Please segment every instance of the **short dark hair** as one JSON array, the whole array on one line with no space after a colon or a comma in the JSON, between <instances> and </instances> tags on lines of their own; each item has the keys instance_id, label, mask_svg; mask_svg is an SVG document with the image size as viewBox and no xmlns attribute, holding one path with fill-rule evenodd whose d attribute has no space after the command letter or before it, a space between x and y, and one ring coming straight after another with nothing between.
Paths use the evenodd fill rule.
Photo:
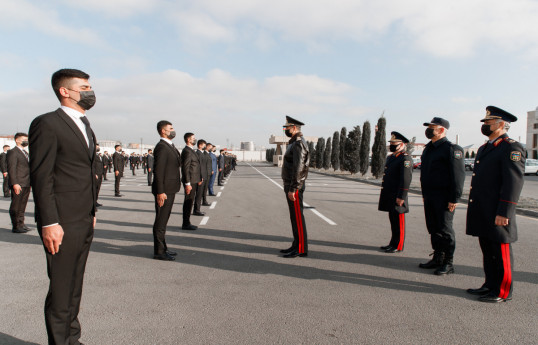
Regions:
<instances>
[{"instance_id":1,"label":"short dark hair","mask_svg":"<svg viewBox=\"0 0 538 345\"><path fill-rule=\"evenodd\" d=\"M14 140L16 140L20 137L28 137L28 134L21 132L17 132L14 136Z\"/></svg>"},{"instance_id":2,"label":"short dark hair","mask_svg":"<svg viewBox=\"0 0 538 345\"><path fill-rule=\"evenodd\" d=\"M10 147L9 145L4 145L3 148Z\"/></svg>"},{"instance_id":3,"label":"short dark hair","mask_svg":"<svg viewBox=\"0 0 538 345\"><path fill-rule=\"evenodd\" d=\"M69 86L68 80L76 78L88 80L91 77L86 73L76 69L60 69L53 74L51 80L52 87L58 99L61 100L61 95L59 91L60 88Z\"/></svg>"},{"instance_id":4,"label":"short dark hair","mask_svg":"<svg viewBox=\"0 0 538 345\"><path fill-rule=\"evenodd\" d=\"M120 147L122 146L118 144L113 147L116 149L119 147Z\"/></svg>"},{"instance_id":5,"label":"short dark hair","mask_svg":"<svg viewBox=\"0 0 538 345\"><path fill-rule=\"evenodd\" d=\"M188 132L184 134L184 140L186 144L188 140L188 139L193 136L194 136L194 133L193 133Z\"/></svg>"},{"instance_id":6,"label":"short dark hair","mask_svg":"<svg viewBox=\"0 0 538 345\"><path fill-rule=\"evenodd\" d=\"M157 130L159 135L161 134L161 130L165 127L173 124L168 121L164 120L162 120L157 123Z\"/></svg>"},{"instance_id":7,"label":"short dark hair","mask_svg":"<svg viewBox=\"0 0 538 345\"><path fill-rule=\"evenodd\" d=\"M206 141L202 139L199 139L197 142L197 143L198 148L201 144L202 145L206 144Z\"/></svg>"},{"instance_id":8,"label":"short dark hair","mask_svg":"<svg viewBox=\"0 0 538 345\"><path fill-rule=\"evenodd\" d=\"M148 153L153 151L152 150L152 149L148 149Z\"/></svg>"},{"instance_id":9,"label":"short dark hair","mask_svg":"<svg viewBox=\"0 0 538 345\"><path fill-rule=\"evenodd\" d=\"M205 145L210 146L208 145L215 146L211 143L208 143Z\"/></svg>"}]
</instances>

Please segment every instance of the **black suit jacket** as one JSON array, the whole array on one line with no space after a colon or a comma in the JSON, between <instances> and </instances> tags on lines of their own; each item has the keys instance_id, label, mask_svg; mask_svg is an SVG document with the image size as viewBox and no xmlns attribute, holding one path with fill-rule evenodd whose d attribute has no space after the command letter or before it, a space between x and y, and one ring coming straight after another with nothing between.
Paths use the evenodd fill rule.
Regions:
<instances>
[{"instance_id":1,"label":"black suit jacket","mask_svg":"<svg viewBox=\"0 0 538 345\"><path fill-rule=\"evenodd\" d=\"M412 178L413 163L411 157L406 153L398 152L387 157L384 172L378 207L378 210L383 211L395 211L399 213L406 213L409 211L408 198L408 191ZM401 206L396 206L396 199L398 198L404 200L404 204Z\"/></svg>"},{"instance_id":2,"label":"black suit jacket","mask_svg":"<svg viewBox=\"0 0 538 345\"><path fill-rule=\"evenodd\" d=\"M154 166L154 155L148 155L147 158L147 166L149 170L150 168L152 173L153 172Z\"/></svg>"},{"instance_id":3,"label":"black suit jacket","mask_svg":"<svg viewBox=\"0 0 538 345\"><path fill-rule=\"evenodd\" d=\"M200 164L201 175L204 181L207 181L208 177L206 163L205 154L201 151L197 150L196 153L197 156Z\"/></svg>"},{"instance_id":4,"label":"black suit jacket","mask_svg":"<svg viewBox=\"0 0 538 345\"><path fill-rule=\"evenodd\" d=\"M88 220L95 216L96 206L96 181L93 169L93 162L95 158L95 149L90 150L82 133L73 120L62 110L58 110L36 117L31 124L29 132L30 156L30 176L35 204L35 216L38 227L44 226L56 223L71 223ZM96 142L95 136L92 131L93 141Z\"/></svg>"},{"instance_id":5,"label":"black suit jacket","mask_svg":"<svg viewBox=\"0 0 538 345\"><path fill-rule=\"evenodd\" d=\"M1 153L0 154L0 171L3 173L7 172L7 154L3 152Z\"/></svg>"},{"instance_id":6,"label":"black suit jacket","mask_svg":"<svg viewBox=\"0 0 538 345\"><path fill-rule=\"evenodd\" d=\"M207 172L207 174L208 180L211 176L212 168L212 161L211 157L207 151L204 151L203 153L205 165L205 168Z\"/></svg>"},{"instance_id":7,"label":"black suit jacket","mask_svg":"<svg viewBox=\"0 0 538 345\"><path fill-rule=\"evenodd\" d=\"M196 153L191 147L185 146L181 154L181 169L182 181L184 184L189 183L192 185L197 183L201 181L202 177L200 162L198 157Z\"/></svg>"},{"instance_id":8,"label":"black suit jacket","mask_svg":"<svg viewBox=\"0 0 538 345\"><path fill-rule=\"evenodd\" d=\"M112 157L113 159L114 171L119 171L119 175L118 176L122 177L124 170L124 161L123 157L120 153L116 152L115 152Z\"/></svg>"},{"instance_id":9,"label":"black suit jacket","mask_svg":"<svg viewBox=\"0 0 538 345\"><path fill-rule=\"evenodd\" d=\"M30 187L30 171L29 164L28 160L25 155L18 147L15 147L7 152L7 166L10 186L18 184L22 187Z\"/></svg>"},{"instance_id":10,"label":"black suit jacket","mask_svg":"<svg viewBox=\"0 0 538 345\"><path fill-rule=\"evenodd\" d=\"M152 186L152 194L160 194L164 193L169 194L179 193L181 181L181 175L180 171L181 167L181 157L179 151L161 139L155 147L154 152L154 164L153 168L154 178Z\"/></svg>"},{"instance_id":11,"label":"black suit jacket","mask_svg":"<svg viewBox=\"0 0 538 345\"><path fill-rule=\"evenodd\" d=\"M103 174L104 169L103 165L103 157L99 154L97 154L94 160L94 167L95 175L98 175L96 176L101 177Z\"/></svg>"},{"instance_id":12,"label":"black suit jacket","mask_svg":"<svg viewBox=\"0 0 538 345\"><path fill-rule=\"evenodd\" d=\"M106 167L107 165L107 169L111 162L111 159L106 155L102 155L103 169L105 165Z\"/></svg>"}]
</instances>

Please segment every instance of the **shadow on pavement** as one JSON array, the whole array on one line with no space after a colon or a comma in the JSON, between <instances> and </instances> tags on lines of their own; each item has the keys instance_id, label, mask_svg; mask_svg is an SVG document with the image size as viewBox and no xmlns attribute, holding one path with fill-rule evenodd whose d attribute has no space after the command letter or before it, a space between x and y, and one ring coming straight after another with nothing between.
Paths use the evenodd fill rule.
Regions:
<instances>
[{"instance_id":1,"label":"shadow on pavement","mask_svg":"<svg viewBox=\"0 0 538 345\"><path fill-rule=\"evenodd\" d=\"M39 345L38 343L30 342L25 341L11 336L0 332L0 344L11 345Z\"/></svg>"}]
</instances>

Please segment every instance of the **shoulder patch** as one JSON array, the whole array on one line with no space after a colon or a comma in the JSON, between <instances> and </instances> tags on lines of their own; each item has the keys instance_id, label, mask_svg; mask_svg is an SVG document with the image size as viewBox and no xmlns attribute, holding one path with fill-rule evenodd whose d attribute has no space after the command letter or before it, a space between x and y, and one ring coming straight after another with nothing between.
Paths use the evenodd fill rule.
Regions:
<instances>
[{"instance_id":1,"label":"shoulder patch","mask_svg":"<svg viewBox=\"0 0 538 345\"><path fill-rule=\"evenodd\" d=\"M513 161L520 161L521 159L521 152L517 151L512 151L510 155L510 159Z\"/></svg>"},{"instance_id":2,"label":"shoulder patch","mask_svg":"<svg viewBox=\"0 0 538 345\"><path fill-rule=\"evenodd\" d=\"M457 159L462 159L463 155L463 152L461 151L454 151L454 158Z\"/></svg>"},{"instance_id":3,"label":"shoulder patch","mask_svg":"<svg viewBox=\"0 0 538 345\"><path fill-rule=\"evenodd\" d=\"M411 166L411 162L407 160L405 161L404 162L404 167L406 168L410 168Z\"/></svg>"}]
</instances>

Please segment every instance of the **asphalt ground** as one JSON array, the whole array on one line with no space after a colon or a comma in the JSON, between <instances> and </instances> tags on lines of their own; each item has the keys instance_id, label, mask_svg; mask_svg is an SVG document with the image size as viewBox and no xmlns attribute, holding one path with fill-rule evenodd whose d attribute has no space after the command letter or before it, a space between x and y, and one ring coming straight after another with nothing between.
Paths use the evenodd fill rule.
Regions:
<instances>
[{"instance_id":1,"label":"asphalt ground","mask_svg":"<svg viewBox=\"0 0 538 345\"><path fill-rule=\"evenodd\" d=\"M536 249L538 245L537 219L518 215L519 242L513 245L515 267L513 301L497 304L482 304L464 290L477 287L483 283L482 258L477 239L465 235L465 205L458 206L454 223L457 239L454 275L439 277L417 266L427 260L431 251L420 197L411 193L405 249L402 253L384 254L377 248L388 243L391 234L387 214L376 210L380 187L313 173L309 175L304 201L314 208L304 209L309 241L309 255L305 258L284 259L277 252L291 244L291 226L278 168L261 164L253 166L243 164L231 175L218 197L208 197L215 206L202 208L208 218L192 217L193 224L207 222L196 231L181 231L182 191L177 196L167 233L168 248L179 252L175 262L153 261L152 225L154 218L153 198L141 169L136 177L126 176L122 184L123 198L113 198L113 181L106 181L102 188L95 236L88 262L81 308L82 340L85 344L464 344L535 344L538 337L538 270ZM43 304L48 286L43 248L35 230L23 235L12 233L8 214L9 200L0 198L0 344L46 344L46 335L43 314ZM27 225L33 226L33 204L30 200L26 213Z\"/></svg>"}]
</instances>

